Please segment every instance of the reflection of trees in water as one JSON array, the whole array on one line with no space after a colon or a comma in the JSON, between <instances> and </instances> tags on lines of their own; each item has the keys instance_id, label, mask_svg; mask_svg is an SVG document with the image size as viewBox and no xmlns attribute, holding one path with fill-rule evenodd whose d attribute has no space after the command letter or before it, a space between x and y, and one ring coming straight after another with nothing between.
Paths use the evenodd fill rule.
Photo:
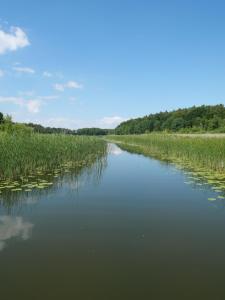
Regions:
<instances>
[{"instance_id":1,"label":"reflection of trees in water","mask_svg":"<svg viewBox=\"0 0 225 300\"><path fill-rule=\"evenodd\" d=\"M91 182L97 185L100 181L103 173L107 165L107 156L102 156L104 157L99 158L87 166L76 168L70 169L70 172L66 173L61 173L58 178L51 177L53 185L40 190L35 188L30 192L21 191L15 192L7 191L0 195L0 214L1 211L11 215L17 215L21 213L24 208L24 205L29 204L34 204L38 202L41 198L57 191L62 188L69 188L72 192L77 191L83 186L89 182ZM48 181L50 179L48 176ZM41 178L44 179L44 177Z\"/></svg>"},{"instance_id":2,"label":"reflection of trees in water","mask_svg":"<svg viewBox=\"0 0 225 300\"><path fill-rule=\"evenodd\" d=\"M2 216L0 216L0 251L4 249L6 247L7 241L13 238L14 237L19 237L23 240L26 240L30 238L33 226L33 224L28 222L25 222L22 217Z\"/></svg>"}]
</instances>

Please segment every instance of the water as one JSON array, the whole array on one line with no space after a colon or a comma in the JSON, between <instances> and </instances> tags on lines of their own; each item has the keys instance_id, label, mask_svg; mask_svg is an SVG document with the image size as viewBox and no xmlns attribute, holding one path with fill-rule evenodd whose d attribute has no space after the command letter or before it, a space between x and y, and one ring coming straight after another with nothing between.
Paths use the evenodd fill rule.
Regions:
<instances>
[{"instance_id":1,"label":"water","mask_svg":"<svg viewBox=\"0 0 225 300\"><path fill-rule=\"evenodd\" d=\"M225 273L225 202L222 198L212 202L208 201L208 197L215 197L215 193L207 186L188 185L184 183L187 179L183 171L177 169L173 166L159 161L123 151L112 145L106 164L102 169L97 166L85 171L77 177L68 174L46 191L17 196L7 199L1 199L0 214L0 291L1 299L33 299L77 299L81 300L142 299L225 299L224 277Z\"/></svg>"}]
</instances>

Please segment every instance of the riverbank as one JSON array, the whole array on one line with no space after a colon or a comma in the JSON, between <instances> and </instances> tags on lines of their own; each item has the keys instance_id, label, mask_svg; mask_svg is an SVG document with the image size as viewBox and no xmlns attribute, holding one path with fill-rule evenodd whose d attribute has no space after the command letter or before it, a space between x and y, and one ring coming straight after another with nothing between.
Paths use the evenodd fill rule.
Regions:
<instances>
[{"instance_id":1,"label":"riverbank","mask_svg":"<svg viewBox=\"0 0 225 300\"><path fill-rule=\"evenodd\" d=\"M174 162L180 165L194 170L204 177L208 178L208 180L214 180L212 178L225 179L225 137L222 135L221 137L217 135L216 138L214 136L198 135L189 135L165 134L144 134L142 135L120 135L108 136L107 139L120 145L124 149L160 159Z\"/></svg>"}]
</instances>

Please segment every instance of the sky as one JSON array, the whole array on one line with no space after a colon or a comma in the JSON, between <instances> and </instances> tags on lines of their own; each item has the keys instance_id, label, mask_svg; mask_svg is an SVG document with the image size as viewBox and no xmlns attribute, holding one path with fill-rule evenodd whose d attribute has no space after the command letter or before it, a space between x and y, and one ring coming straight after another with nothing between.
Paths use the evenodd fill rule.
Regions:
<instances>
[{"instance_id":1,"label":"sky","mask_svg":"<svg viewBox=\"0 0 225 300\"><path fill-rule=\"evenodd\" d=\"M0 1L0 111L13 117L14 122L32 122L53 127L64 127L73 129L87 127L113 128L126 119L144 116L156 112L203 104L210 105L225 103L225 1L213 0L181 0L177 1L147 0L41 0L37 1L19 0Z\"/></svg>"}]
</instances>

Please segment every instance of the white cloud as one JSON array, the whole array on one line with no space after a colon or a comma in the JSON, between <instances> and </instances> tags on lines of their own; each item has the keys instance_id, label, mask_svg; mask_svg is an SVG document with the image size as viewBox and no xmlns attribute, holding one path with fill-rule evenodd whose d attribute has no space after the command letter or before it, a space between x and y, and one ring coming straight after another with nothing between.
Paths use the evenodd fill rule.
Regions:
<instances>
[{"instance_id":1,"label":"white cloud","mask_svg":"<svg viewBox=\"0 0 225 300\"><path fill-rule=\"evenodd\" d=\"M54 89L58 91L62 92L66 89L79 89L83 88L83 85L75 81L68 81L67 83L61 84L57 83L53 85Z\"/></svg>"},{"instance_id":2,"label":"white cloud","mask_svg":"<svg viewBox=\"0 0 225 300\"><path fill-rule=\"evenodd\" d=\"M17 71L15 72L23 73L34 74L35 72L35 70L31 68L27 67L13 67L13 70Z\"/></svg>"},{"instance_id":3,"label":"white cloud","mask_svg":"<svg viewBox=\"0 0 225 300\"><path fill-rule=\"evenodd\" d=\"M28 222L24 222L23 218L21 217L1 216L0 217L0 252L6 245L6 241L14 237L20 237L24 240L26 240L30 238L32 229L33 228L33 224Z\"/></svg>"},{"instance_id":4,"label":"white cloud","mask_svg":"<svg viewBox=\"0 0 225 300\"><path fill-rule=\"evenodd\" d=\"M42 104L43 103L39 100L29 100L26 104L26 106L29 112L34 113L38 113L40 110L40 108Z\"/></svg>"},{"instance_id":5,"label":"white cloud","mask_svg":"<svg viewBox=\"0 0 225 300\"><path fill-rule=\"evenodd\" d=\"M64 91L65 88L63 84L54 84L53 86L55 90L60 91Z\"/></svg>"},{"instance_id":6,"label":"white cloud","mask_svg":"<svg viewBox=\"0 0 225 300\"><path fill-rule=\"evenodd\" d=\"M65 87L73 89L79 89L83 87L82 85L74 81L68 81L66 85L65 83Z\"/></svg>"},{"instance_id":7,"label":"white cloud","mask_svg":"<svg viewBox=\"0 0 225 300\"><path fill-rule=\"evenodd\" d=\"M18 105L22 106L24 102L23 98L19 97L4 97L0 96L0 103L9 103Z\"/></svg>"},{"instance_id":8,"label":"white cloud","mask_svg":"<svg viewBox=\"0 0 225 300\"><path fill-rule=\"evenodd\" d=\"M0 69L0 78L4 76L4 71Z\"/></svg>"},{"instance_id":9,"label":"white cloud","mask_svg":"<svg viewBox=\"0 0 225 300\"><path fill-rule=\"evenodd\" d=\"M111 117L103 117L100 121L101 124L107 126L114 127L118 125L122 122L128 120L124 118L119 116L113 116Z\"/></svg>"},{"instance_id":10,"label":"white cloud","mask_svg":"<svg viewBox=\"0 0 225 300\"><path fill-rule=\"evenodd\" d=\"M37 96L37 99L45 101L46 100L54 100L59 98L59 96L55 95L49 95L47 96Z\"/></svg>"},{"instance_id":11,"label":"white cloud","mask_svg":"<svg viewBox=\"0 0 225 300\"><path fill-rule=\"evenodd\" d=\"M50 95L48 96L37 96L32 99L32 98L25 99L22 97L6 97L0 96L0 103L7 103L17 105L21 107L25 107L30 113L36 113L40 112L41 106L42 106L46 103L45 101L57 99L59 97L54 95Z\"/></svg>"},{"instance_id":12,"label":"white cloud","mask_svg":"<svg viewBox=\"0 0 225 300\"><path fill-rule=\"evenodd\" d=\"M79 127L81 121L69 118L61 117L57 117L55 118L49 118L48 120L42 121L42 125L43 124L46 126L53 127L57 127L68 128L73 129Z\"/></svg>"},{"instance_id":13,"label":"white cloud","mask_svg":"<svg viewBox=\"0 0 225 300\"><path fill-rule=\"evenodd\" d=\"M53 76L53 74L47 71L44 71L42 75L45 77L48 77L49 78Z\"/></svg>"},{"instance_id":14,"label":"white cloud","mask_svg":"<svg viewBox=\"0 0 225 300\"><path fill-rule=\"evenodd\" d=\"M11 27L9 32L6 32L1 29L0 32L0 54L4 54L9 51L15 51L20 48L26 47L26 46L30 45L30 43L26 34L21 28L17 27Z\"/></svg>"},{"instance_id":15,"label":"white cloud","mask_svg":"<svg viewBox=\"0 0 225 300\"><path fill-rule=\"evenodd\" d=\"M75 97L69 97L69 101L73 102L77 101L77 98Z\"/></svg>"}]
</instances>

